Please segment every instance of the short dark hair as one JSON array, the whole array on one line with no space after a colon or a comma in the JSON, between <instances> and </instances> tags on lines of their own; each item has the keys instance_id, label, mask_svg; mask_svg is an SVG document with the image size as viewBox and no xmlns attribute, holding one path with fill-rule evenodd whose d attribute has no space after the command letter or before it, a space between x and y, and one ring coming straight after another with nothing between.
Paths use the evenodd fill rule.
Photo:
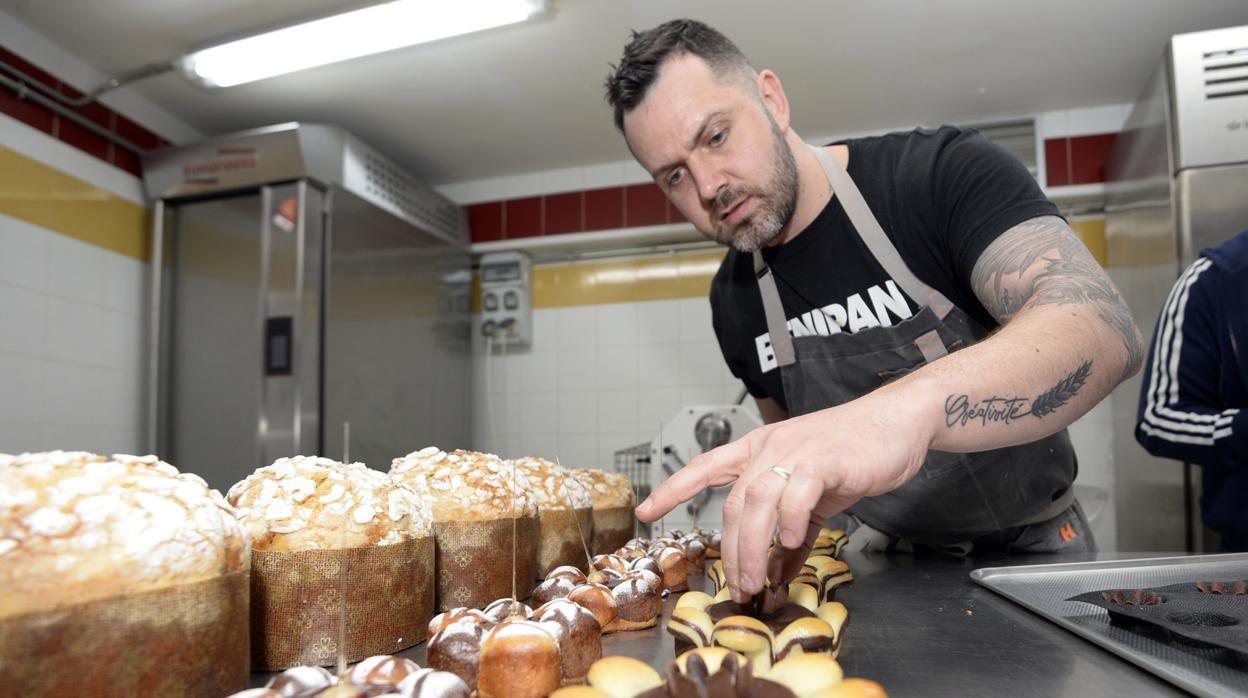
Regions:
<instances>
[{"instance_id":1,"label":"short dark hair","mask_svg":"<svg viewBox=\"0 0 1248 698\"><path fill-rule=\"evenodd\" d=\"M734 43L721 33L701 22L690 19L678 19L669 21L644 32L633 31L631 40L625 47L620 63L613 66L605 82L606 101L614 108L614 123L622 133L624 116L640 104L655 80L662 65L668 58L684 54L696 55L704 60L719 77L735 71L753 73L753 68L746 57Z\"/></svg>"}]
</instances>

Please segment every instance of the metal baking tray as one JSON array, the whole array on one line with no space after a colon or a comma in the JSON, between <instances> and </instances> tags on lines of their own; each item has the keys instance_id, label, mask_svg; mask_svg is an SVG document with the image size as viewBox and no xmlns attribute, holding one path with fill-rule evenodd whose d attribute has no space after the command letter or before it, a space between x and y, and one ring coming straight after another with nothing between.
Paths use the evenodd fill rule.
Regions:
<instances>
[{"instance_id":1,"label":"metal baking tray","mask_svg":"<svg viewBox=\"0 0 1248 698\"><path fill-rule=\"evenodd\" d=\"M1212 652L1182 645L1166 643L1110 623L1108 615L1103 609L1065 599L1083 592L1112 588L1132 589L1157 587L1191 581L1248 578L1248 553L1152 558L988 568L973 571L970 576L976 582L1129 661L1196 695L1218 698L1248 695L1248 666L1236 666L1211 660Z\"/></svg>"}]
</instances>

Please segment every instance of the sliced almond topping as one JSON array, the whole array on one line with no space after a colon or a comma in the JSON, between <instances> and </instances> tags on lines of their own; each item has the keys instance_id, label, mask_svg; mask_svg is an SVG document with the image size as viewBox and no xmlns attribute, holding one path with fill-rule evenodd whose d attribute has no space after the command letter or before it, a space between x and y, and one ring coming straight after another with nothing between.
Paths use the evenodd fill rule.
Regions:
<instances>
[{"instance_id":1,"label":"sliced almond topping","mask_svg":"<svg viewBox=\"0 0 1248 698\"><path fill-rule=\"evenodd\" d=\"M353 511L353 520L358 524L366 524L372 521L375 517L377 512L375 508L367 504L362 504Z\"/></svg>"}]
</instances>

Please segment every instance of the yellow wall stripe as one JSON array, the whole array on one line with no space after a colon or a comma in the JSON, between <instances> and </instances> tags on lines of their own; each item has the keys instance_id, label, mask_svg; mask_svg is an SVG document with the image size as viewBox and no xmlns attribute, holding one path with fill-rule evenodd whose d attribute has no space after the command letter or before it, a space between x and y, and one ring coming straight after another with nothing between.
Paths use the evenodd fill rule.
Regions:
<instances>
[{"instance_id":1,"label":"yellow wall stripe","mask_svg":"<svg viewBox=\"0 0 1248 698\"><path fill-rule=\"evenodd\" d=\"M123 255L146 261L149 255L149 213L147 208L0 145L0 213Z\"/></svg>"},{"instance_id":2,"label":"yellow wall stripe","mask_svg":"<svg viewBox=\"0 0 1248 698\"><path fill-rule=\"evenodd\" d=\"M1102 267L1109 267L1108 260L1105 218L1091 218L1093 219L1071 220L1070 224L1071 228L1081 239Z\"/></svg>"},{"instance_id":3,"label":"yellow wall stripe","mask_svg":"<svg viewBox=\"0 0 1248 698\"><path fill-rule=\"evenodd\" d=\"M664 255L599 262L538 266L533 269L533 302L535 308L545 308L659 300L704 296L709 293L711 281L727 250L715 250L710 252Z\"/></svg>"},{"instance_id":4,"label":"yellow wall stripe","mask_svg":"<svg viewBox=\"0 0 1248 698\"><path fill-rule=\"evenodd\" d=\"M658 255L601 261L538 265L532 268L532 295L534 308L549 308L699 297L708 296L712 279L726 253L726 248L711 251ZM480 276L474 273L472 313L480 313Z\"/></svg>"}]
</instances>

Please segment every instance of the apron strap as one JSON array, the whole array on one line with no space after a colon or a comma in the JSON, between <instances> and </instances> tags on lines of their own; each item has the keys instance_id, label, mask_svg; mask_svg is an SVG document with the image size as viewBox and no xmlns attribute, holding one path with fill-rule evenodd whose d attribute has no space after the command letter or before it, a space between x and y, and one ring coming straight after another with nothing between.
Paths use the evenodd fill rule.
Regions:
<instances>
[{"instance_id":1,"label":"apron strap","mask_svg":"<svg viewBox=\"0 0 1248 698\"><path fill-rule=\"evenodd\" d=\"M823 148L809 146L824 170L834 195L840 197L841 204L854 228L868 249L888 274L908 296L921 306L926 305L943 321L955 306L941 293L915 276L885 233L860 192L840 162ZM782 303L773 274L759 250L752 252L754 270L757 278L772 348L779 368L795 363L796 358ZM943 342L938 351L933 343L929 342L920 346L929 362L944 354Z\"/></svg>"},{"instance_id":2,"label":"apron strap","mask_svg":"<svg viewBox=\"0 0 1248 698\"><path fill-rule=\"evenodd\" d=\"M944 319L954 307L945 296L915 276L885 233L860 192L841 163L823 148L810 146L822 166L836 196L840 197L840 202L854 228L867 247L886 272L916 304L930 306L939 318Z\"/></svg>"},{"instance_id":3,"label":"apron strap","mask_svg":"<svg viewBox=\"0 0 1248 698\"><path fill-rule=\"evenodd\" d=\"M754 250L753 255L754 269L761 296L772 348L778 367L786 367L796 362L792 339L789 334L782 302L772 272L763 259L760 251Z\"/></svg>"}]
</instances>

